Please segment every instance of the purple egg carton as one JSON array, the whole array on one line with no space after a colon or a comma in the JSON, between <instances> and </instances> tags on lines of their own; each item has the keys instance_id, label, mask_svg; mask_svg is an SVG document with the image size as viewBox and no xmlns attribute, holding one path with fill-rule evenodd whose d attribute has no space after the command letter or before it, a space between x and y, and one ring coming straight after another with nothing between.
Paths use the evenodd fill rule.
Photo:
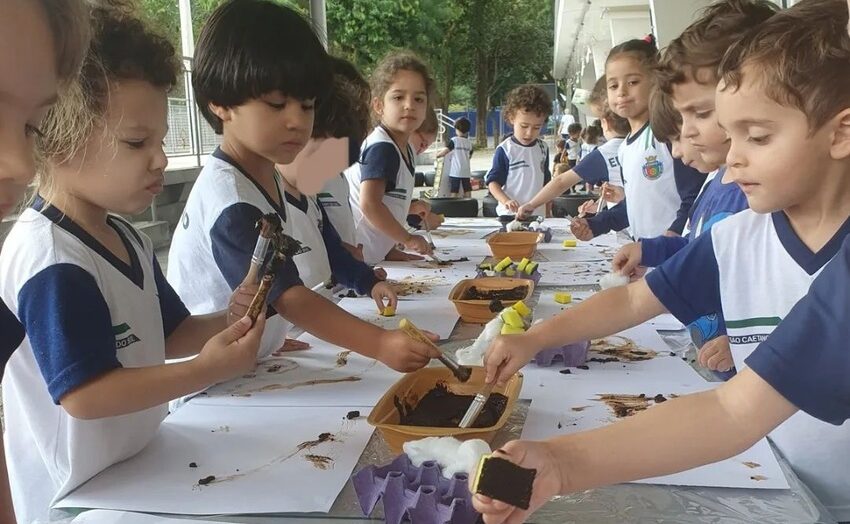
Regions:
<instances>
[{"instance_id":1,"label":"purple egg carton","mask_svg":"<svg viewBox=\"0 0 850 524\"><path fill-rule=\"evenodd\" d=\"M385 466L367 466L353 475L352 480L361 509L366 516L370 516L378 502L382 500L385 523L390 524L399 524L403 522L414 524L474 524L479 516L472 506L471 495L468 488L468 476L464 473L456 473L452 479L442 477L440 466L434 461L426 461L419 467L414 466L406 454L402 454Z\"/></svg>"},{"instance_id":2,"label":"purple egg carton","mask_svg":"<svg viewBox=\"0 0 850 524\"><path fill-rule=\"evenodd\" d=\"M518 278L530 280L534 282L536 286L542 277L538 267L530 276L524 272L521 272L515 269L515 266L512 266L516 271L513 276L509 276L503 271L495 271L493 275L488 275L485 270L478 268L476 278L485 278L490 276L495 277Z\"/></svg>"},{"instance_id":3,"label":"purple egg carton","mask_svg":"<svg viewBox=\"0 0 850 524\"><path fill-rule=\"evenodd\" d=\"M577 367L586 363L588 350L590 346L590 341L584 341L556 348L540 351L533 359L536 364L541 367L550 367L557 358L561 357L564 367Z\"/></svg>"}]
</instances>

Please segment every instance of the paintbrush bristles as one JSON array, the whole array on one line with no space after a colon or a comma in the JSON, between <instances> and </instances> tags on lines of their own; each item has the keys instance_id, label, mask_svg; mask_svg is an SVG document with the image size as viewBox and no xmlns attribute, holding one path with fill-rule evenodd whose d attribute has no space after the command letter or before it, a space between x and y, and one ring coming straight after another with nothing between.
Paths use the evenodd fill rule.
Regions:
<instances>
[{"instance_id":1,"label":"paintbrush bristles","mask_svg":"<svg viewBox=\"0 0 850 524\"><path fill-rule=\"evenodd\" d=\"M281 223L278 215L274 213L269 213L260 218L257 224L260 236L266 239L271 239L279 233L281 229Z\"/></svg>"}]
</instances>

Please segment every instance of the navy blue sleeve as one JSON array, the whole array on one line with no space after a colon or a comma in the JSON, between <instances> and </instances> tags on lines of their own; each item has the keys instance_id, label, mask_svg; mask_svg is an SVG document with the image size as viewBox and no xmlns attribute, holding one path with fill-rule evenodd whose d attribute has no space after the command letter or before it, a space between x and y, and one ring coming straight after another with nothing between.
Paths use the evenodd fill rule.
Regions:
<instances>
[{"instance_id":1,"label":"navy blue sleeve","mask_svg":"<svg viewBox=\"0 0 850 524\"><path fill-rule=\"evenodd\" d=\"M850 323L846 320L850 308L850 239L845 239L842 249L815 280L806 295L796 304L768 338L754 350L746 360L746 364L790 402L813 417L839 426L850 418L850 332Z\"/></svg>"},{"instance_id":2,"label":"navy blue sleeve","mask_svg":"<svg viewBox=\"0 0 850 524\"><path fill-rule=\"evenodd\" d=\"M366 148L361 156L361 166L360 171L361 181L378 179L386 182L386 192L395 189L396 181L400 165L399 155L394 145L387 142L378 142Z\"/></svg>"},{"instance_id":3,"label":"navy blue sleeve","mask_svg":"<svg viewBox=\"0 0 850 524\"><path fill-rule=\"evenodd\" d=\"M450 151L453 151L455 148L455 144L453 139L449 140L446 146Z\"/></svg>"},{"instance_id":4,"label":"navy blue sleeve","mask_svg":"<svg viewBox=\"0 0 850 524\"><path fill-rule=\"evenodd\" d=\"M688 238L679 236L672 237L666 236L660 236L652 238L644 238L640 239L642 255L641 256L641 265L647 267L656 267L660 265L688 244Z\"/></svg>"},{"instance_id":5,"label":"navy blue sleeve","mask_svg":"<svg viewBox=\"0 0 850 524\"><path fill-rule=\"evenodd\" d=\"M214 223L210 233L213 257L219 269L232 290L241 284L249 269L253 252L259 233L255 225L262 216L262 212L254 206L246 203L236 203L225 209ZM279 269L267 299L267 304L272 304L287 290L296 285L303 285L292 257L288 257Z\"/></svg>"},{"instance_id":6,"label":"navy blue sleeve","mask_svg":"<svg viewBox=\"0 0 850 524\"><path fill-rule=\"evenodd\" d=\"M677 217L668 229L681 235L687 222L692 207L700 191L707 176L707 174L701 172L684 164L680 159L674 157L674 175L677 188L681 201L680 207L677 213Z\"/></svg>"},{"instance_id":7,"label":"navy blue sleeve","mask_svg":"<svg viewBox=\"0 0 850 524\"><path fill-rule=\"evenodd\" d=\"M509 167L509 160L503 148L497 146L493 159L491 168L485 177L485 183L489 185L490 183L495 182L497 183L502 187L506 184Z\"/></svg>"},{"instance_id":8,"label":"navy blue sleeve","mask_svg":"<svg viewBox=\"0 0 850 524\"><path fill-rule=\"evenodd\" d=\"M322 205L318 204L322 217L322 235L328 256L332 274L336 282L353 289L359 294L364 295L369 294L378 280L374 273L373 269L363 262L355 258L342 244L340 237L328 218Z\"/></svg>"},{"instance_id":9,"label":"navy blue sleeve","mask_svg":"<svg viewBox=\"0 0 850 524\"><path fill-rule=\"evenodd\" d=\"M572 169L580 178L586 182L597 186L609 181L608 176L608 167L605 159L601 153L597 149L587 155Z\"/></svg>"},{"instance_id":10,"label":"navy blue sleeve","mask_svg":"<svg viewBox=\"0 0 850 524\"><path fill-rule=\"evenodd\" d=\"M168 282L163 274L159 263L155 256L153 260L155 282L157 289L163 325L164 338L168 338L181 323L191 315L189 311L176 292Z\"/></svg>"},{"instance_id":11,"label":"navy blue sleeve","mask_svg":"<svg viewBox=\"0 0 850 524\"><path fill-rule=\"evenodd\" d=\"M20 319L28 336L34 355L53 401L57 404L67 393L106 372L123 367L116 356L116 341L108 306L93 276L78 266L70 264L57 264L44 269L24 284L18 295ZM146 335L142 333L136 335L143 339Z\"/></svg>"},{"instance_id":12,"label":"navy blue sleeve","mask_svg":"<svg viewBox=\"0 0 850 524\"><path fill-rule=\"evenodd\" d=\"M693 241L665 262L646 275L645 279L651 290L668 311L684 324L688 325L700 317L717 312L722 313L722 309L720 297L719 272L713 248L711 229Z\"/></svg>"},{"instance_id":13,"label":"navy blue sleeve","mask_svg":"<svg viewBox=\"0 0 850 524\"><path fill-rule=\"evenodd\" d=\"M15 316L8 308L5 303L0 302L0 379L2 379L6 363L22 341L25 335L23 327Z\"/></svg>"},{"instance_id":14,"label":"navy blue sleeve","mask_svg":"<svg viewBox=\"0 0 850 524\"><path fill-rule=\"evenodd\" d=\"M544 173L544 177L543 184L544 186L550 182L552 178L551 169L550 171L549 165L550 161L549 160L549 153L547 148L546 156L543 165Z\"/></svg>"},{"instance_id":15,"label":"navy blue sleeve","mask_svg":"<svg viewBox=\"0 0 850 524\"><path fill-rule=\"evenodd\" d=\"M599 213L587 219L588 224L594 236L598 236L613 231L618 231L628 228L629 224L626 201L625 199L618 204Z\"/></svg>"}]
</instances>

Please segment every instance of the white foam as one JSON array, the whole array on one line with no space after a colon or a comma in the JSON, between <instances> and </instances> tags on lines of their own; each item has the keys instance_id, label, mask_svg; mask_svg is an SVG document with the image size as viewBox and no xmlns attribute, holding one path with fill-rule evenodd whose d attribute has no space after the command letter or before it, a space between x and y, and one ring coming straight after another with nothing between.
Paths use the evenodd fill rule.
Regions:
<instances>
[{"instance_id":1,"label":"white foam","mask_svg":"<svg viewBox=\"0 0 850 524\"><path fill-rule=\"evenodd\" d=\"M425 461L435 460L441 467L444 478L451 478L457 473L461 472L471 475L472 471L476 468L481 456L491 452L490 446L484 440L474 439L462 442L454 437L430 437L404 443L403 449L415 466L420 467Z\"/></svg>"},{"instance_id":2,"label":"white foam","mask_svg":"<svg viewBox=\"0 0 850 524\"><path fill-rule=\"evenodd\" d=\"M615 287L624 286L629 283L629 277L623 275L618 273L610 273L605 275L600 279L599 284L602 289L607 289Z\"/></svg>"}]
</instances>

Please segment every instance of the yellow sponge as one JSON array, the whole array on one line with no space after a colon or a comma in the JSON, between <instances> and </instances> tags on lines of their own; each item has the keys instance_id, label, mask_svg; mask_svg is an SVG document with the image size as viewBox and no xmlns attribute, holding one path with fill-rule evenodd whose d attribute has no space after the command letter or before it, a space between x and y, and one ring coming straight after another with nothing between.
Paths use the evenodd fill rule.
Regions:
<instances>
[{"instance_id":1,"label":"yellow sponge","mask_svg":"<svg viewBox=\"0 0 850 524\"><path fill-rule=\"evenodd\" d=\"M508 277L512 277L516 275L517 271L514 269L510 267L509 266L506 270L505 268L505 275Z\"/></svg>"},{"instance_id":2,"label":"yellow sponge","mask_svg":"<svg viewBox=\"0 0 850 524\"><path fill-rule=\"evenodd\" d=\"M532 312L530 308L521 301L517 301L512 307L521 317L528 317Z\"/></svg>"},{"instance_id":3,"label":"yellow sponge","mask_svg":"<svg viewBox=\"0 0 850 524\"><path fill-rule=\"evenodd\" d=\"M506 323L506 324L502 326L501 331L501 335L512 335L521 334L525 332L524 327L518 327L512 326Z\"/></svg>"},{"instance_id":4,"label":"yellow sponge","mask_svg":"<svg viewBox=\"0 0 850 524\"><path fill-rule=\"evenodd\" d=\"M563 241L563 247L576 247L577 245L577 241L573 239L568 239Z\"/></svg>"},{"instance_id":5,"label":"yellow sponge","mask_svg":"<svg viewBox=\"0 0 850 524\"><path fill-rule=\"evenodd\" d=\"M387 317L391 317L395 316L396 312L395 308L391 306L385 306L381 312L381 315Z\"/></svg>"},{"instance_id":6,"label":"yellow sponge","mask_svg":"<svg viewBox=\"0 0 850 524\"><path fill-rule=\"evenodd\" d=\"M571 302L572 300L571 294L566 292L556 292L554 296L555 301L560 304L566 304Z\"/></svg>"},{"instance_id":7,"label":"yellow sponge","mask_svg":"<svg viewBox=\"0 0 850 524\"><path fill-rule=\"evenodd\" d=\"M507 308L501 312L501 317L505 324L514 327L524 327L524 322L521 315L518 312L511 308Z\"/></svg>"},{"instance_id":8,"label":"yellow sponge","mask_svg":"<svg viewBox=\"0 0 850 524\"><path fill-rule=\"evenodd\" d=\"M517 270L521 272L525 270L526 266L530 263L530 259L524 258L517 264Z\"/></svg>"},{"instance_id":9,"label":"yellow sponge","mask_svg":"<svg viewBox=\"0 0 850 524\"><path fill-rule=\"evenodd\" d=\"M496 271L502 271L509 267L513 262L511 258L510 257L506 257L497 264L492 268Z\"/></svg>"}]
</instances>

